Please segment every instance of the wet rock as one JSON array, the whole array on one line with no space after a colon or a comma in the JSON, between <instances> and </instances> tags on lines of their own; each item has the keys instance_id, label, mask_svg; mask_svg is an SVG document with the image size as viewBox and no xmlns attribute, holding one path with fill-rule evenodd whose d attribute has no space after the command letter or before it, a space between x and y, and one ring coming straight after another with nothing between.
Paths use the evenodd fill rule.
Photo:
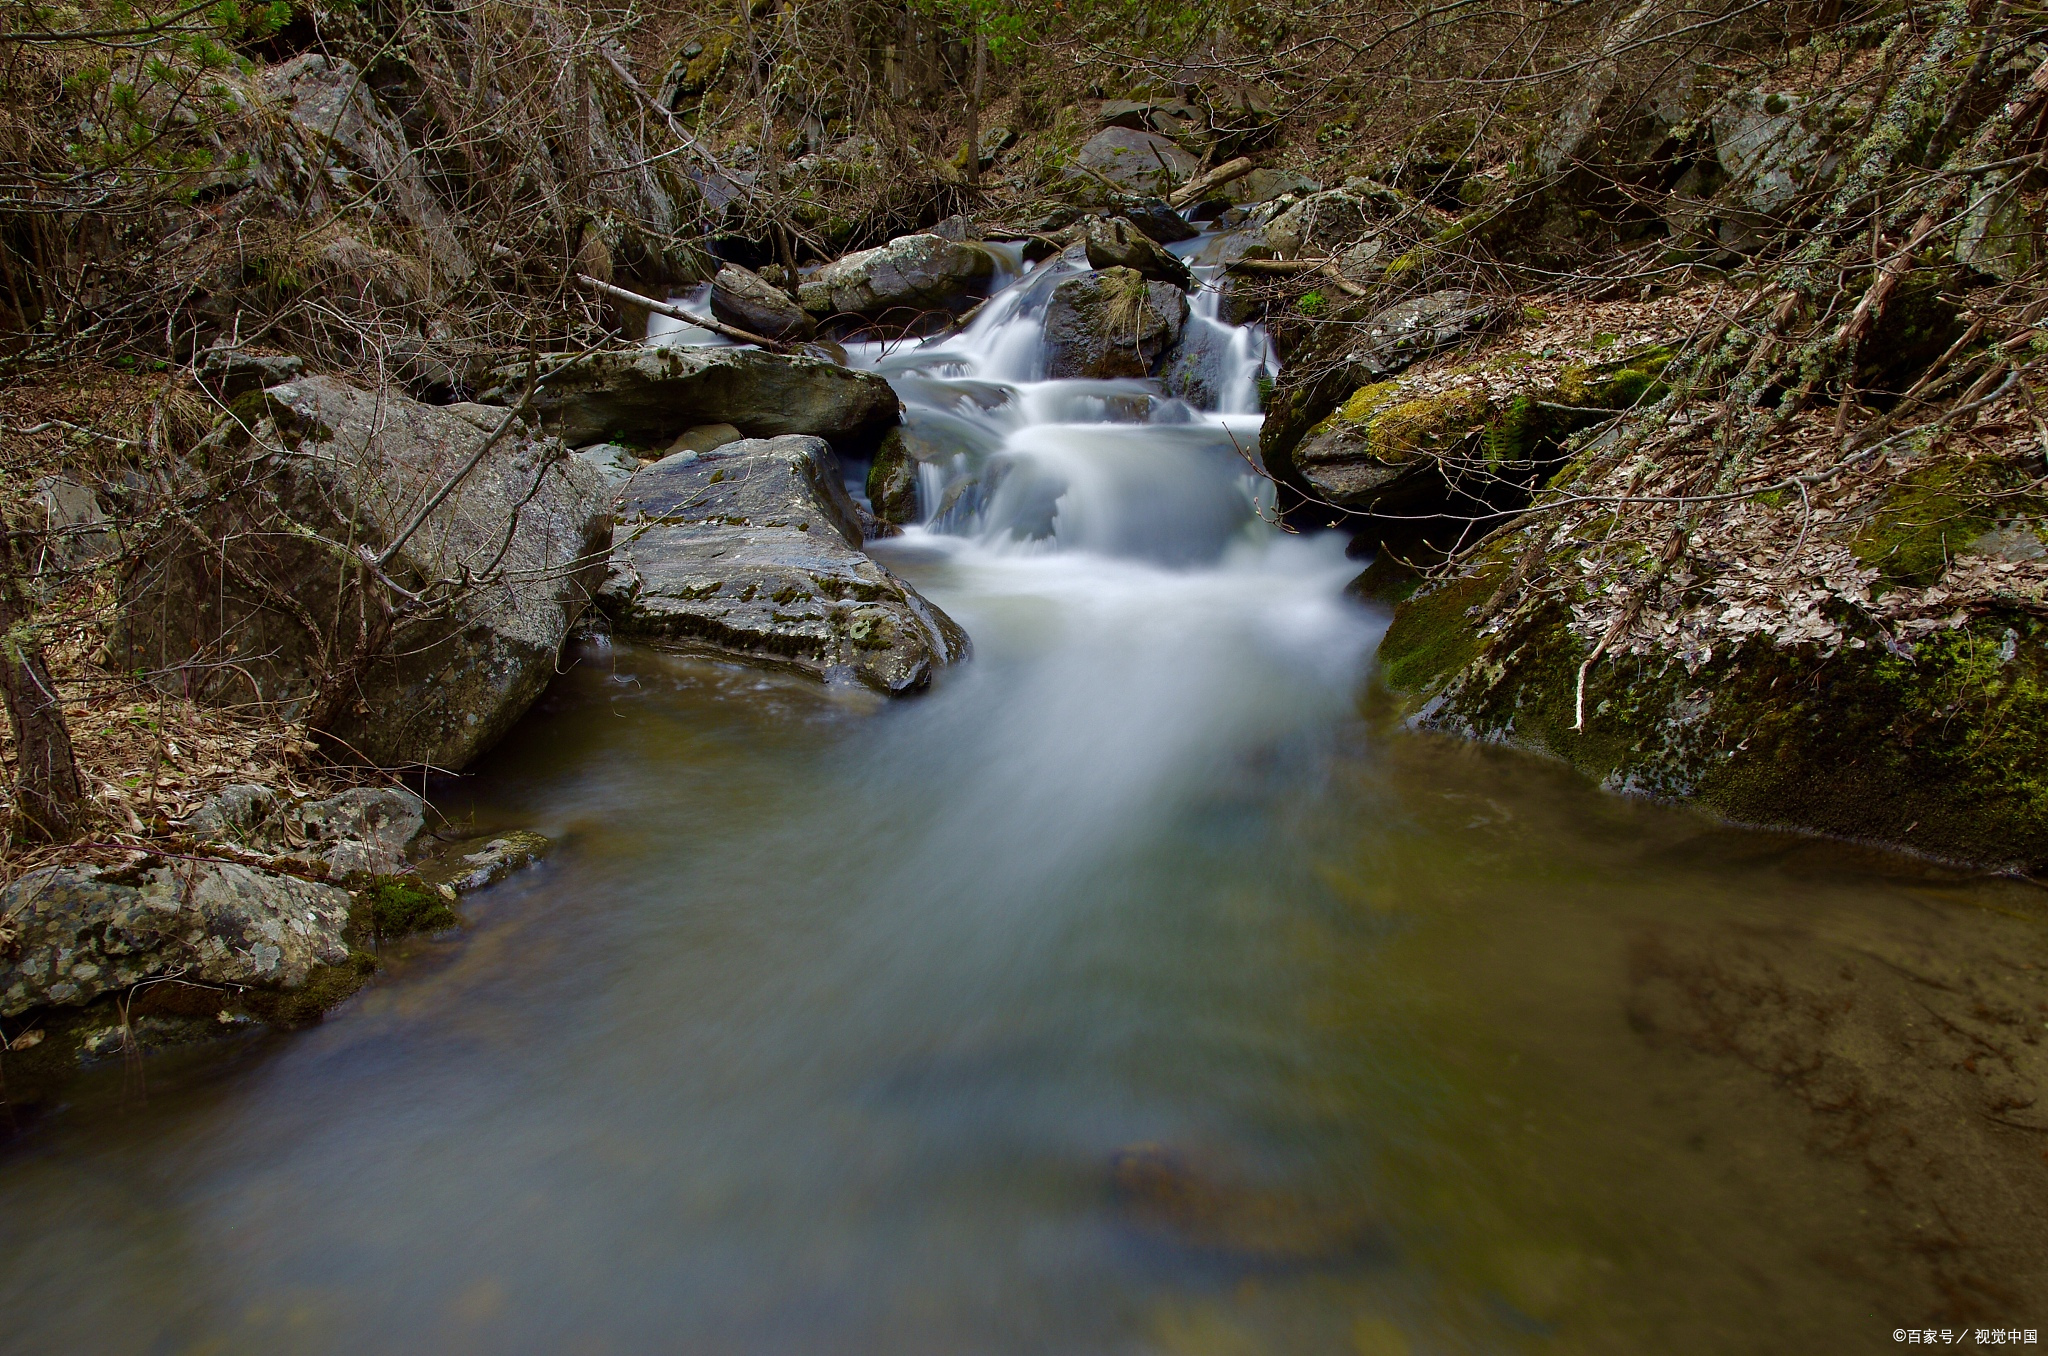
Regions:
<instances>
[{"instance_id":1,"label":"wet rock","mask_svg":"<svg viewBox=\"0 0 2048 1356\"><path fill-rule=\"evenodd\" d=\"M965 449L955 440L930 427L908 424L891 431L880 445L866 481L866 491L876 517L886 524L903 525L918 522L922 513L919 466L949 463Z\"/></svg>"},{"instance_id":2,"label":"wet rock","mask_svg":"<svg viewBox=\"0 0 2048 1356\"><path fill-rule=\"evenodd\" d=\"M1056 286L1047 308L1044 331L1047 374L1050 378L1150 377L1158 370L1163 355L1179 341L1188 315L1188 301L1180 288L1168 283L1148 282L1132 268L1116 267L1067 280Z\"/></svg>"},{"instance_id":3,"label":"wet rock","mask_svg":"<svg viewBox=\"0 0 2048 1356\"><path fill-rule=\"evenodd\" d=\"M577 451L574 455L577 460L613 483L622 483L639 469L639 459L628 449L618 443L600 443Z\"/></svg>"},{"instance_id":4,"label":"wet rock","mask_svg":"<svg viewBox=\"0 0 2048 1356\"><path fill-rule=\"evenodd\" d=\"M1125 198L1113 204L1115 211L1157 244L1168 245L1192 239L1200 234L1200 230L1158 197Z\"/></svg>"},{"instance_id":5,"label":"wet rock","mask_svg":"<svg viewBox=\"0 0 2048 1356\"><path fill-rule=\"evenodd\" d=\"M232 401L242 395L293 380L304 372L304 361L294 356L254 354L232 349L214 349L207 352L200 360L195 376L201 385L224 401Z\"/></svg>"},{"instance_id":6,"label":"wet rock","mask_svg":"<svg viewBox=\"0 0 2048 1356\"><path fill-rule=\"evenodd\" d=\"M306 715L329 666L354 645L353 633L328 630L350 614L354 575L336 560L382 549L477 452L488 435L458 415L388 391L370 392L329 377L309 377L249 397L195 455L185 510L196 532L172 527L136 551L124 582L123 610L109 649L115 663L208 702L267 703L286 719ZM556 443L522 427L498 440L389 562L387 573L404 588L496 569L496 582L455 592L446 606L400 620L349 678L351 698L326 709L324 729L360 759L382 764L460 768L510 728L552 677L560 644L600 581L609 537L609 484ZM203 467L227 467L209 480Z\"/></svg>"},{"instance_id":7,"label":"wet rock","mask_svg":"<svg viewBox=\"0 0 2048 1356\"><path fill-rule=\"evenodd\" d=\"M420 880L446 897L469 893L497 883L545 857L552 846L544 836L527 830L493 835L483 835L436 847L421 859L413 872Z\"/></svg>"},{"instance_id":8,"label":"wet rock","mask_svg":"<svg viewBox=\"0 0 2048 1356\"><path fill-rule=\"evenodd\" d=\"M342 964L350 955L343 937L351 898L343 889L229 863L180 861L136 868L52 867L27 873L0 891L0 917L9 918L15 941L0 965L0 1016L14 1016L35 1006L80 1005L154 977L173 974L195 983L292 990L306 984L316 967Z\"/></svg>"},{"instance_id":9,"label":"wet rock","mask_svg":"<svg viewBox=\"0 0 2048 1356\"><path fill-rule=\"evenodd\" d=\"M618 634L797 671L821 679L853 679L891 695L924 688L936 670L968 656L967 637L954 622L858 549L863 541L858 514L829 445L816 438L783 437L730 444L693 460L670 459L646 468L628 485L619 502L620 539L601 601Z\"/></svg>"},{"instance_id":10,"label":"wet rock","mask_svg":"<svg viewBox=\"0 0 2048 1356\"><path fill-rule=\"evenodd\" d=\"M1079 149L1078 165L1124 190L1161 196L1192 177L1199 161L1168 137L1153 132L1111 127L1095 134Z\"/></svg>"},{"instance_id":11,"label":"wet rock","mask_svg":"<svg viewBox=\"0 0 2048 1356\"><path fill-rule=\"evenodd\" d=\"M195 839L232 845L271 855L296 854L316 859L337 875L388 875L402 870L410 849L423 831L425 806L417 795L398 787L356 787L332 797L300 801L261 785L242 783L227 786L187 818L180 827Z\"/></svg>"},{"instance_id":12,"label":"wet rock","mask_svg":"<svg viewBox=\"0 0 2048 1356\"><path fill-rule=\"evenodd\" d=\"M1254 1264L1291 1265L1351 1258L1386 1246L1385 1228L1369 1203L1263 1186L1242 1180L1189 1154L1156 1144L1138 1144L1117 1152L1111 1164L1111 1184L1124 1217L1181 1245Z\"/></svg>"},{"instance_id":13,"label":"wet rock","mask_svg":"<svg viewBox=\"0 0 2048 1356\"><path fill-rule=\"evenodd\" d=\"M1083 239L1088 265L1097 269L1119 267L1131 269L1148 279L1186 289L1192 280L1188 267L1126 219L1091 217L1083 224Z\"/></svg>"},{"instance_id":14,"label":"wet rock","mask_svg":"<svg viewBox=\"0 0 2048 1356\"><path fill-rule=\"evenodd\" d=\"M956 312L984 294L995 271L995 257L976 244L946 239L936 234L916 234L897 238L880 247L848 255L816 271L798 290L803 309L815 316L844 315L873 319L901 319L906 322L925 312Z\"/></svg>"},{"instance_id":15,"label":"wet rock","mask_svg":"<svg viewBox=\"0 0 2048 1356\"><path fill-rule=\"evenodd\" d=\"M845 449L864 451L898 420L898 400L885 379L818 359L727 347L638 348L593 352L541 368L544 384L533 405L545 428L574 444L607 437L659 443L695 426L727 422L752 438L798 433L822 437ZM516 404L524 391L525 367L509 366L496 372L497 385L483 397L501 404Z\"/></svg>"},{"instance_id":16,"label":"wet rock","mask_svg":"<svg viewBox=\"0 0 2048 1356\"><path fill-rule=\"evenodd\" d=\"M709 303L712 314L725 323L774 340L783 341L809 338L816 333L816 323L789 295L754 272L732 264L725 264L713 280Z\"/></svg>"}]
</instances>

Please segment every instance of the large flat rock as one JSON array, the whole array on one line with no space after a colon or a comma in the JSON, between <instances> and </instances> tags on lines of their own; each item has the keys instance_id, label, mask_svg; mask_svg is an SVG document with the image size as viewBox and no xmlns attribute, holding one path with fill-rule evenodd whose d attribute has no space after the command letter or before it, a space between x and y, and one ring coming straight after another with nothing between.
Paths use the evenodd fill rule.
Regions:
<instances>
[{"instance_id":1,"label":"large flat rock","mask_svg":"<svg viewBox=\"0 0 2048 1356\"><path fill-rule=\"evenodd\" d=\"M728 422L752 439L804 434L824 438L840 449L865 453L899 418L900 404L885 378L815 358L728 347L649 347L594 352L538 365L542 386L532 405L544 428L574 447L610 438L649 443L664 442L695 426ZM496 386L482 396L487 402L518 404L529 378L525 365L510 365L495 372Z\"/></svg>"},{"instance_id":2,"label":"large flat rock","mask_svg":"<svg viewBox=\"0 0 2048 1356\"><path fill-rule=\"evenodd\" d=\"M730 443L700 457L676 456L642 469L620 493L611 574L599 599L618 634L797 671L825 680L855 680L884 693L903 694L924 688L938 669L968 657L969 640L956 623L864 553L857 509L843 485L837 460L821 438L787 436Z\"/></svg>"}]
</instances>

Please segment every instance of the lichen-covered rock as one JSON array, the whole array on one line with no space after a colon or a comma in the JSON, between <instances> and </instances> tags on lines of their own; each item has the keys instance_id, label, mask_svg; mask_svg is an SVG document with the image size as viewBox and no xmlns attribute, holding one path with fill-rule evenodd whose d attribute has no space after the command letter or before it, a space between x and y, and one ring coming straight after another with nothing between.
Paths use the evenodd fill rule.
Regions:
<instances>
[{"instance_id":1,"label":"lichen-covered rock","mask_svg":"<svg viewBox=\"0 0 2048 1356\"><path fill-rule=\"evenodd\" d=\"M849 678L891 695L923 689L938 669L966 658L969 646L958 625L858 549L863 542L857 507L845 490L837 460L820 439L786 437L736 442L694 459L667 459L641 471L620 495L620 537L601 601L618 634L793 670L823 679Z\"/></svg>"},{"instance_id":2,"label":"lichen-covered rock","mask_svg":"<svg viewBox=\"0 0 2048 1356\"><path fill-rule=\"evenodd\" d=\"M1326 257L1369 234L1379 222L1398 213L1410 204L1397 190L1359 180L1359 186L1313 192L1290 205L1264 224L1264 239L1279 258Z\"/></svg>"},{"instance_id":3,"label":"lichen-covered rock","mask_svg":"<svg viewBox=\"0 0 2048 1356\"><path fill-rule=\"evenodd\" d=\"M1044 324L1046 372L1049 379L1149 377L1160 369L1162 357L1179 342L1190 309L1184 291L1170 283L1150 282L1133 269L1116 267L1059 282L1047 306Z\"/></svg>"},{"instance_id":4,"label":"lichen-covered rock","mask_svg":"<svg viewBox=\"0 0 2048 1356\"><path fill-rule=\"evenodd\" d=\"M312 711L353 756L378 764L461 768L511 727L551 679L561 642L601 581L610 534L609 485L552 441L521 424L455 481L489 435L461 416L387 390L370 392L330 377L307 377L244 398L232 418L195 452L187 491L163 531L130 562L118 630L108 646L112 661L209 702L269 704L289 719ZM383 568L394 583L419 597L467 574L474 586L449 588L443 606L424 606L381 635L350 610L364 553L381 554L434 492L454 486ZM314 698L348 664L347 698L316 711ZM362 636L362 662L349 659Z\"/></svg>"},{"instance_id":5,"label":"lichen-covered rock","mask_svg":"<svg viewBox=\"0 0 2048 1356\"><path fill-rule=\"evenodd\" d=\"M1185 290L1193 280L1187 266L1126 219L1089 217L1083 225L1083 240L1088 264L1097 270L1118 267L1129 268L1151 281L1168 283Z\"/></svg>"},{"instance_id":6,"label":"lichen-covered rock","mask_svg":"<svg viewBox=\"0 0 2048 1356\"><path fill-rule=\"evenodd\" d=\"M193 983L291 989L304 985L316 967L342 964L350 955L344 937L351 897L343 889L230 863L180 861L131 868L55 867L29 872L0 891L0 917L8 918L15 940L0 962L0 1017L47 1005L80 1005L155 977L175 976Z\"/></svg>"},{"instance_id":7,"label":"lichen-covered rock","mask_svg":"<svg viewBox=\"0 0 2048 1356\"><path fill-rule=\"evenodd\" d=\"M1290 466L1293 450L1303 437L1362 386L1381 382L1435 354L1465 342L1486 331L1506 314L1506 308L1492 298L1462 289L1444 289L1388 306L1363 323L1330 330L1330 342L1283 372L1261 432L1261 452L1265 465L1279 475Z\"/></svg>"},{"instance_id":8,"label":"lichen-covered rock","mask_svg":"<svg viewBox=\"0 0 2048 1356\"><path fill-rule=\"evenodd\" d=\"M1957 262L1999 281L2012 282L2032 269L2041 256L2041 229L2020 192L2021 182L1994 171L1972 195L1956 244Z\"/></svg>"},{"instance_id":9,"label":"lichen-covered rock","mask_svg":"<svg viewBox=\"0 0 2048 1356\"><path fill-rule=\"evenodd\" d=\"M984 292L995 271L995 257L976 243L949 240L935 234L914 234L893 239L883 246L847 255L817 270L798 290L803 309L815 316L847 315L873 319L901 319L908 322L921 313L957 311Z\"/></svg>"},{"instance_id":10,"label":"lichen-covered rock","mask_svg":"<svg viewBox=\"0 0 2048 1356\"><path fill-rule=\"evenodd\" d=\"M725 323L773 340L809 339L816 331L816 323L788 294L750 270L726 263L713 280L709 303L713 315Z\"/></svg>"},{"instance_id":11,"label":"lichen-covered rock","mask_svg":"<svg viewBox=\"0 0 2048 1356\"><path fill-rule=\"evenodd\" d=\"M1099 131L1080 147L1077 157L1079 165L1125 190L1162 196L1194 175L1199 160L1170 138L1151 131L1112 127Z\"/></svg>"},{"instance_id":12,"label":"lichen-covered rock","mask_svg":"<svg viewBox=\"0 0 2048 1356\"><path fill-rule=\"evenodd\" d=\"M541 367L542 389L532 404L544 427L573 444L611 437L658 445L693 427L727 422L752 438L808 433L851 451L866 451L899 417L899 402L885 378L819 359L728 347L640 347L595 352ZM518 404L528 375L524 366L507 366L494 374L497 384L482 398L506 404Z\"/></svg>"},{"instance_id":13,"label":"lichen-covered rock","mask_svg":"<svg viewBox=\"0 0 2048 1356\"><path fill-rule=\"evenodd\" d=\"M389 875L403 870L408 853L424 829L425 804L415 794L398 787L361 787L316 800L298 801L265 786L244 783L229 785L188 817L181 828L196 839L233 845L268 854L302 854L323 862L335 875Z\"/></svg>"},{"instance_id":14,"label":"lichen-covered rock","mask_svg":"<svg viewBox=\"0 0 2048 1356\"><path fill-rule=\"evenodd\" d=\"M1364 512L1440 507L1455 512L1459 502L1476 513L1532 486L1559 463L1563 438L1599 418L1602 411L1626 409L1662 393L1661 374L1672 353L1668 345L1654 344L1599 361L1570 365L1558 374L1528 372L1516 355L1420 381L1397 379L1363 385L1294 447L1278 454L1268 470L1308 489L1325 502Z\"/></svg>"}]
</instances>

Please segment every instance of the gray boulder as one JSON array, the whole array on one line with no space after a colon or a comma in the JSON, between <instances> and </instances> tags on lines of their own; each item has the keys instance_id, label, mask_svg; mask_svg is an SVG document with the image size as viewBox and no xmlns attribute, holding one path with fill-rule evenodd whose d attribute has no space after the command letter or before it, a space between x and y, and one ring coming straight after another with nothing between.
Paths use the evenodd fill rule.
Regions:
<instances>
[{"instance_id":1,"label":"gray boulder","mask_svg":"<svg viewBox=\"0 0 2048 1356\"><path fill-rule=\"evenodd\" d=\"M211 349L204 354L197 367L196 376L201 385L224 400L231 401L245 394L289 381L303 374L304 361L294 356L253 354L231 349Z\"/></svg>"},{"instance_id":2,"label":"gray boulder","mask_svg":"<svg viewBox=\"0 0 2048 1356\"><path fill-rule=\"evenodd\" d=\"M816 331L815 321L785 292L750 270L726 263L714 278L709 303L712 314L725 323L773 340L784 341L810 338Z\"/></svg>"},{"instance_id":3,"label":"gray boulder","mask_svg":"<svg viewBox=\"0 0 2048 1356\"><path fill-rule=\"evenodd\" d=\"M551 679L561 642L601 581L610 534L608 484L557 443L520 424L457 480L489 435L459 415L388 391L370 392L330 377L310 377L252 396L196 451L169 525L134 555L124 581L123 607L108 653L113 664L212 703L265 703L287 719L314 718L355 757L379 764L461 768L509 729ZM385 577L417 602L376 581L362 593L364 555L380 555L432 495L454 485L384 568ZM388 630L374 621L387 606L395 611Z\"/></svg>"},{"instance_id":4,"label":"gray boulder","mask_svg":"<svg viewBox=\"0 0 2048 1356\"><path fill-rule=\"evenodd\" d=\"M1199 160L1171 139L1154 132L1112 126L1097 133L1080 147L1076 160L1082 168L1126 191L1163 196L1194 175Z\"/></svg>"},{"instance_id":5,"label":"gray boulder","mask_svg":"<svg viewBox=\"0 0 2048 1356\"><path fill-rule=\"evenodd\" d=\"M815 316L848 315L876 319L898 311L908 316L931 311L956 311L984 292L995 271L995 257L979 245L927 233L899 237L878 248L853 253L822 267L798 288L803 309Z\"/></svg>"},{"instance_id":6,"label":"gray boulder","mask_svg":"<svg viewBox=\"0 0 2048 1356\"><path fill-rule=\"evenodd\" d=\"M1711 120L1718 160L1730 183L1724 195L1741 208L1759 216L1772 217L1784 212L1812 185L1823 169L1827 139L1824 130L1829 106L1788 94L1749 90L1731 96L1717 108Z\"/></svg>"},{"instance_id":7,"label":"gray boulder","mask_svg":"<svg viewBox=\"0 0 2048 1356\"><path fill-rule=\"evenodd\" d=\"M936 670L968 656L968 640L957 624L861 551L860 517L829 446L817 438L785 437L733 443L693 459L672 458L642 470L619 500L620 537L601 601L618 634L792 670L822 679L850 678L894 696L923 688Z\"/></svg>"},{"instance_id":8,"label":"gray boulder","mask_svg":"<svg viewBox=\"0 0 2048 1356\"><path fill-rule=\"evenodd\" d=\"M322 862L332 872L343 877L360 873L387 875L403 870L409 852L424 829L425 804L415 794L397 787L361 787L318 800L296 801L268 787L244 783L229 785L189 816L180 827L195 839L232 845L267 854L304 854Z\"/></svg>"},{"instance_id":9,"label":"gray boulder","mask_svg":"<svg viewBox=\"0 0 2048 1356\"><path fill-rule=\"evenodd\" d=\"M0 1017L47 1005L81 1005L154 977L172 975L194 983L288 989L303 986L316 966L341 964L350 956L344 936L351 896L339 888L230 863L182 861L134 868L56 867L29 872L0 891L0 916L9 919L15 940L0 962Z\"/></svg>"},{"instance_id":10,"label":"gray boulder","mask_svg":"<svg viewBox=\"0 0 2048 1356\"><path fill-rule=\"evenodd\" d=\"M263 70L260 88L307 148L305 179L311 195L310 206L320 214L368 189L378 195L390 217L415 237L420 251L446 280L462 280L474 273L476 265L462 245L419 160L409 148L401 124L379 104L362 72L345 60L309 52Z\"/></svg>"},{"instance_id":11,"label":"gray boulder","mask_svg":"<svg viewBox=\"0 0 2048 1356\"><path fill-rule=\"evenodd\" d=\"M628 448L616 443L607 442L580 449L574 454L576 459L612 483L622 483L639 469L640 461Z\"/></svg>"},{"instance_id":12,"label":"gray boulder","mask_svg":"<svg viewBox=\"0 0 2048 1356\"><path fill-rule=\"evenodd\" d=\"M751 438L799 433L822 437L849 451L864 451L897 421L900 404L884 377L813 358L726 347L639 347L589 353L541 368L542 389L532 404L544 427L572 444L612 437L659 445L696 426L728 422ZM523 394L528 370L521 364L498 369L484 400L516 405Z\"/></svg>"},{"instance_id":13,"label":"gray boulder","mask_svg":"<svg viewBox=\"0 0 2048 1356\"><path fill-rule=\"evenodd\" d=\"M1087 263L1094 269L1121 267L1132 269L1151 281L1164 282L1185 289L1191 284L1192 277L1186 265L1126 219L1089 217L1082 227Z\"/></svg>"},{"instance_id":14,"label":"gray boulder","mask_svg":"<svg viewBox=\"0 0 2048 1356\"><path fill-rule=\"evenodd\" d=\"M1164 282L1149 282L1132 268L1116 267L1066 280L1055 287L1046 312L1044 326L1047 378L1111 378L1152 376L1160 369L1162 357L1179 342L1189 311L1186 295L1179 287Z\"/></svg>"},{"instance_id":15,"label":"gray boulder","mask_svg":"<svg viewBox=\"0 0 2048 1356\"><path fill-rule=\"evenodd\" d=\"M1376 232L1378 223L1401 212L1409 204L1396 190L1376 185L1364 189L1342 188L1308 194L1274 216L1264 227L1264 241L1280 258L1325 257Z\"/></svg>"},{"instance_id":16,"label":"gray boulder","mask_svg":"<svg viewBox=\"0 0 2048 1356\"><path fill-rule=\"evenodd\" d=\"M1377 313L1355 332L1341 360L1358 385L1390 376L1438 352L1451 348L1488 329L1505 314L1502 304L1491 297L1461 289L1446 289L1396 304Z\"/></svg>"}]
</instances>

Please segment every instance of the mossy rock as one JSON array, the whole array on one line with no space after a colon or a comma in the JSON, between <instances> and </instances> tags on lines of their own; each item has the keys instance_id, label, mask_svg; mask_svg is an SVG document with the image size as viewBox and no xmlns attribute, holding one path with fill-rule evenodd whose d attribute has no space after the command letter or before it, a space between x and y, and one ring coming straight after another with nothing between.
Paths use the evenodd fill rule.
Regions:
<instances>
[{"instance_id":1,"label":"mossy rock","mask_svg":"<svg viewBox=\"0 0 2048 1356\"><path fill-rule=\"evenodd\" d=\"M2048 624L2024 614L1986 616L1919 641L1909 659L1874 644L1827 653L1813 646L1779 647L1759 637L1690 669L1675 656L1606 655L1586 676L1585 729L1573 730L1577 671L1590 647L1567 629L1563 609L1551 604L1490 635L1480 636L1474 611L1491 594L1507 560L1498 551L1482 569L1402 602L1379 652L1378 678L1397 710L1419 728L1515 745L1562 758L1610 789L1693 801L1738 821L1886 842L1970 863L2032 870L2048 863L2048 682Z\"/></svg>"},{"instance_id":2,"label":"mossy rock","mask_svg":"<svg viewBox=\"0 0 2048 1356\"><path fill-rule=\"evenodd\" d=\"M1855 536L1851 545L1860 562L1879 571L1878 593L1899 586L1925 587L1937 581L1951 560L2003 519L2019 514L2038 514L2048 507L2048 496L1995 496L2029 482L2023 467L1993 460L1944 457L1915 469L1887 491L1870 519Z\"/></svg>"},{"instance_id":3,"label":"mossy rock","mask_svg":"<svg viewBox=\"0 0 2048 1356\"><path fill-rule=\"evenodd\" d=\"M1661 343L1572 368L1503 397L1498 378L1511 358L1443 374L1450 379L1487 375L1495 380L1423 393L1412 383L1397 379L1360 386L1329 416L1309 430L1291 456L1294 469L1320 498L1347 508L1371 512L1413 509L1416 495L1466 504L1467 510L1499 501L1503 485L1531 490L1557 468L1565 438L1611 412L1626 409L1664 395L1662 375L1673 351ZM1479 484L1467 485L1466 469L1483 470ZM1469 468L1445 463L1448 458L1470 463Z\"/></svg>"}]
</instances>

